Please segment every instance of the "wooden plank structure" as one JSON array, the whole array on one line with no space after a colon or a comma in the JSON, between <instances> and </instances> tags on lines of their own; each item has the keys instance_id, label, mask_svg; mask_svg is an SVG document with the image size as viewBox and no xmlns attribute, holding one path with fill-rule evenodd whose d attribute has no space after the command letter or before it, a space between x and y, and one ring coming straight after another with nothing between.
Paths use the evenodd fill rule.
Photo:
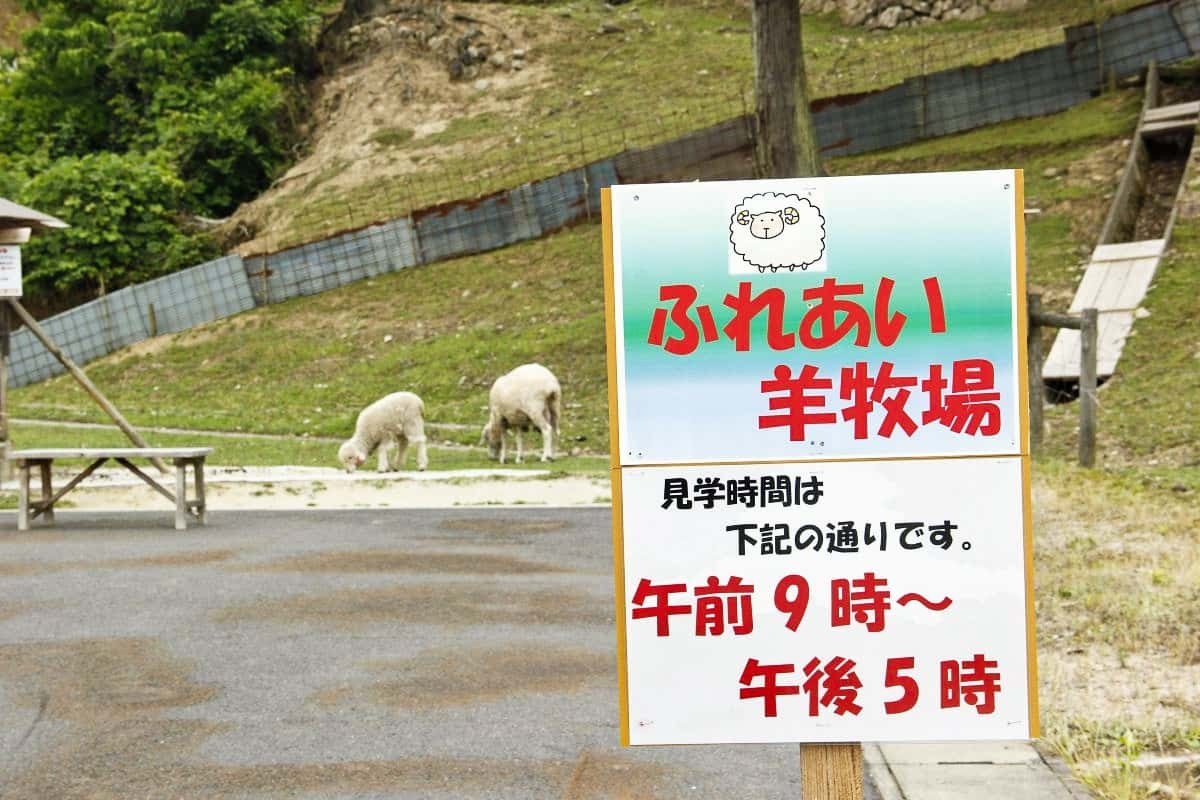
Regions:
<instances>
[{"instance_id":1,"label":"wooden plank structure","mask_svg":"<svg viewBox=\"0 0 1200 800\"><path fill-rule=\"evenodd\" d=\"M1147 241L1101 245L1096 248L1070 306L1070 313L1077 314L1089 307L1099 311L1098 328L1097 374L1101 378L1113 374L1141 303L1153 278L1166 243L1162 238ZM1050 380L1075 380L1080 376L1080 336L1078 331L1063 327L1058 334L1043 367L1043 378Z\"/></svg>"},{"instance_id":2,"label":"wooden plank structure","mask_svg":"<svg viewBox=\"0 0 1200 800\"><path fill-rule=\"evenodd\" d=\"M1123 176L1099 239L1070 307L1070 312L1077 314L1092 308L1097 310L1096 374L1098 379L1113 376L1124 346L1169 240L1174 217L1172 212L1162 238L1138 241L1119 241L1132 235L1148 171L1149 156L1146 142L1160 137L1193 133L1200 122L1200 100L1156 108L1158 93L1158 74L1156 65L1151 63L1147 71L1146 98ZM1078 381L1081 376L1081 341L1079 329L1060 328L1043 366L1042 375L1045 380Z\"/></svg>"},{"instance_id":3,"label":"wooden plank structure","mask_svg":"<svg viewBox=\"0 0 1200 800\"><path fill-rule=\"evenodd\" d=\"M1148 109L1143 116L1139 131L1142 136L1151 138L1176 133L1186 133L1194 130L1200 118L1200 101L1194 101Z\"/></svg>"},{"instance_id":4,"label":"wooden plank structure","mask_svg":"<svg viewBox=\"0 0 1200 800\"><path fill-rule=\"evenodd\" d=\"M17 519L18 530L28 530L32 519L41 516L49 525L54 523L54 505L108 460L113 459L175 505L175 528L180 531L187 528L189 516L204 525L206 519L205 485L203 472L205 458L212 453L212 448L138 448L19 450L9 454L17 469L19 485ZM176 479L174 493L165 488L130 460L135 458L170 459L174 463ZM54 459L89 458L91 463L56 492L52 489L51 467ZM41 486L41 499L30 500L31 471L35 468L39 471ZM194 498L189 500L187 496L187 470L190 465L194 478Z\"/></svg>"}]
</instances>

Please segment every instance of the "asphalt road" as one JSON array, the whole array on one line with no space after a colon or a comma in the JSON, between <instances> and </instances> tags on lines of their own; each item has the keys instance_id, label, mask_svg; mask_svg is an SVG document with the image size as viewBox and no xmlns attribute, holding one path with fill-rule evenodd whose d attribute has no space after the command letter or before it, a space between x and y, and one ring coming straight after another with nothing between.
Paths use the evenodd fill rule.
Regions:
<instances>
[{"instance_id":1,"label":"asphalt road","mask_svg":"<svg viewBox=\"0 0 1200 800\"><path fill-rule=\"evenodd\" d=\"M485 509L269 512L220 512L207 527L174 532L168 514L59 513L59 526L17 534L12 513L0 516L0 798L568 798L799 798L797 745L624 748L619 746L609 509Z\"/></svg>"}]
</instances>

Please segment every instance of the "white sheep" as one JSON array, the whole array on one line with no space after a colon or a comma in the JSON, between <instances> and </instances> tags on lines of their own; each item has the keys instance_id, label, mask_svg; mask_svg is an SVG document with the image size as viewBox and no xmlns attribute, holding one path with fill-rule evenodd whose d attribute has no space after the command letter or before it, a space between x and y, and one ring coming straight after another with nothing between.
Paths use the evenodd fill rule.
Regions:
<instances>
[{"instance_id":1,"label":"white sheep","mask_svg":"<svg viewBox=\"0 0 1200 800\"><path fill-rule=\"evenodd\" d=\"M825 220L819 209L809 199L793 194L766 192L744 198L734 209L730 219L730 240L734 252L741 257L740 261L763 272L769 267L773 273L784 266L790 271L800 268L805 270L813 266L818 271L824 268L819 264L824 252ZM733 272L752 271L747 269L737 269Z\"/></svg>"},{"instance_id":2,"label":"white sheep","mask_svg":"<svg viewBox=\"0 0 1200 800\"><path fill-rule=\"evenodd\" d=\"M542 462L552 459L553 437L559 429L561 389L558 381L551 371L539 364L525 364L514 369L496 380L491 388L489 398L489 420L482 430L481 444L487 442L491 456L504 464L506 456L506 430L514 430L517 447L516 463L522 463L522 433L533 426L541 432L543 443Z\"/></svg>"},{"instance_id":3,"label":"white sheep","mask_svg":"<svg viewBox=\"0 0 1200 800\"><path fill-rule=\"evenodd\" d=\"M338 458L348 472L352 472L363 463L374 450L378 449L378 471L399 470L403 464L407 448L411 444L417 447L417 466L420 471L428 467L424 429L424 403L417 395L410 392L396 392L387 395L364 408L358 415L354 435L339 447ZM395 445L398 452L393 466L389 464L389 454Z\"/></svg>"}]
</instances>

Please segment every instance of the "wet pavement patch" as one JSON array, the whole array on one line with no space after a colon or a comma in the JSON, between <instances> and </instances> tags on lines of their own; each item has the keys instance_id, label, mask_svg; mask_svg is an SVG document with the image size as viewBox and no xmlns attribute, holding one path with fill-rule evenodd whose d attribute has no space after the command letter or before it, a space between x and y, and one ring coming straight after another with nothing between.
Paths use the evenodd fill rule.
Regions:
<instances>
[{"instance_id":1,"label":"wet pavement patch","mask_svg":"<svg viewBox=\"0 0 1200 800\"><path fill-rule=\"evenodd\" d=\"M517 624L592 625L611 625L613 611L611 599L594 597L570 587L554 588L517 587L500 582L462 582L409 583L379 588L353 589L317 594L309 594L229 608L217 612L216 619L223 623L266 622L285 624L316 624L342 628L382 623L457 625Z\"/></svg>"},{"instance_id":2,"label":"wet pavement patch","mask_svg":"<svg viewBox=\"0 0 1200 800\"><path fill-rule=\"evenodd\" d=\"M16 703L29 708L40 708L49 718L84 721L140 715L152 710L195 705L212 697L217 689L191 682L185 665L170 657L156 641L139 638L77 640L62 642L30 642L0 646L0 677L10 683Z\"/></svg>"},{"instance_id":3,"label":"wet pavement patch","mask_svg":"<svg viewBox=\"0 0 1200 800\"><path fill-rule=\"evenodd\" d=\"M116 800L120 798L244 798L250 796L293 796L321 793L349 794L370 792L415 793L449 792L449 797L501 793L508 796L612 797L613 780L634 779L628 786L645 786L641 767L595 769L594 758L582 766L559 760L474 758L425 756L395 759L234 765L202 760L197 753L208 738L233 730L233 724L211 720L162 719L169 710L198 704L214 696L218 689L191 681L188 664L170 656L156 641L138 638L26 643L0 646L0 678L16 703L28 709L31 722L22 745L43 718L66 723L24 756L10 751L12 768L3 785L5 800ZM611 672L611 664L583 653L566 652L541 662L541 671L575 663L576 680L584 679L591 669L584 661L595 661ZM596 795L589 787L609 787ZM432 658L423 667L435 668Z\"/></svg>"},{"instance_id":4,"label":"wet pavement patch","mask_svg":"<svg viewBox=\"0 0 1200 800\"><path fill-rule=\"evenodd\" d=\"M558 566L490 553L434 552L396 550L366 550L342 552L316 552L275 561L239 566L239 570L259 572L312 572L316 573L359 572L393 572L425 574L523 575L541 573L555 573L568 571Z\"/></svg>"},{"instance_id":5,"label":"wet pavement patch","mask_svg":"<svg viewBox=\"0 0 1200 800\"><path fill-rule=\"evenodd\" d=\"M652 797L661 794L627 794L620 783L609 782L606 789L587 791L588 787L603 787L602 780L623 781L647 770L634 766L627 772L580 773L578 767L562 761L421 756L395 759L230 765L197 759L196 753L207 738L229 727L208 721L155 719L104 723L75 729L66 739L34 761L5 785L5 800L98 800L200 798L215 800L254 797L296 797L314 794L407 793L436 793L440 796L559 796L570 798ZM641 778L630 785L644 785Z\"/></svg>"},{"instance_id":6,"label":"wet pavement patch","mask_svg":"<svg viewBox=\"0 0 1200 800\"><path fill-rule=\"evenodd\" d=\"M573 691L595 681L610 685L616 673L616 664L612 654L575 648L548 647L540 642L511 645L502 649L451 649L426 652L413 659L371 663L366 667L371 676L365 685L336 687L318 692L313 699L321 706L354 706L364 703L407 709L424 709L486 702L517 694Z\"/></svg>"},{"instance_id":7,"label":"wet pavement patch","mask_svg":"<svg viewBox=\"0 0 1200 800\"><path fill-rule=\"evenodd\" d=\"M584 750L580 755L570 779L562 795L562 800L600 800L610 798L657 798L676 795L667 791L664 784L669 770L658 765L635 761L622 755L605 754Z\"/></svg>"},{"instance_id":8,"label":"wet pavement patch","mask_svg":"<svg viewBox=\"0 0 1200 800\"><path fill-rule=\"evenodd\" d=\"M29 562L0 562L0 576L18 576L49 573L70 570L123 569L128 568L201 566L226 561L235 557L239 551L230 549L219 550L187 551L139 557L108 559Z\"/></svg>"},{"instance_id":9,"label":"wet pavement patch","mask_svg":"<svg viewBox=\"0 0 1200 800\"><path fill-rule=\"evenodd\" d=\"M526 534L540 534L566 530L570 525L565 519L517 518L499 516L471 517L452 518L441 521L438 526L439 530L479 534L507 536Z\"/></svg>"}]
</instances>

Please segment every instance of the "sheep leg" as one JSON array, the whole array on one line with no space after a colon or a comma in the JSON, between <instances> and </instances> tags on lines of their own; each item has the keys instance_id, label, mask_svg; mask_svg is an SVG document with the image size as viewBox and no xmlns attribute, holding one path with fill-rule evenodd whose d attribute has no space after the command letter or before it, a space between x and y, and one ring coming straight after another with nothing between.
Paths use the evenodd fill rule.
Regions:
<instances>
[{"instance_id":1,"label":"sheep leg","mask_svg":"<svg viewBox=\"0 0 1200 800\"><path fill-rule=\"evenodd\" d=\"M499 463L504 464L506 459L507 447L507 437L502 428L500 438Z\"/></svg>"},{"instance_id":2,"label":"sheep leg","mask_svg":"<svg viewBox=\"0 0 1200 800\"><path fill-rule=\"evenodd\" d=\"M408 447L408 443L407 439L400 439L397 448L397 454L395 459L394 470L398 471L403 469L405 459Z\"/></svg>"},{"instance_id":3,"label":"sheep leg","mask_svg":"<svg viewBox=\"0 0 1200 800\"><path fill-rule=\"evenodd\" d=\"M531 418L532 423L540 432L542 436L543 442L541 461L544 462L552 460L552 454L554 427L550 417L545 412L541 415L535 416Z\"/></svg>"},{"instance_id":4,"label":"sheep leg","mask_svg":"<svg viewBox=\"0 0 1200 800\"><path fill-rule=\"evenodd\" d=\"M378 447L378 457L377 472L387 472L389 468L388 455L393 443L389 437L385 437L380 443Z\"/></svg>"},{"instance_id":5,"label":"sheep leg","mask_svg":"<svg viewBox=\"0 0 1200 800\"><path fill-rule=\"evenodd\" d=\"M426 449L423 418L409 419L404 425L404 438L409 445L415 445L417 453L417 470L425 470L428 463Z\"/></svg>"},{"instance_id":6,"label":"sheep leg","mask_svg":"<svg viewBox=\"0 0 1200 800\"><path fill-rule=\"evenodd\" d=\"M516 441L517 453L515 463L522 464L523 456L522 428L515 428L514 432Z\"/></svg>"}]
</instances>

